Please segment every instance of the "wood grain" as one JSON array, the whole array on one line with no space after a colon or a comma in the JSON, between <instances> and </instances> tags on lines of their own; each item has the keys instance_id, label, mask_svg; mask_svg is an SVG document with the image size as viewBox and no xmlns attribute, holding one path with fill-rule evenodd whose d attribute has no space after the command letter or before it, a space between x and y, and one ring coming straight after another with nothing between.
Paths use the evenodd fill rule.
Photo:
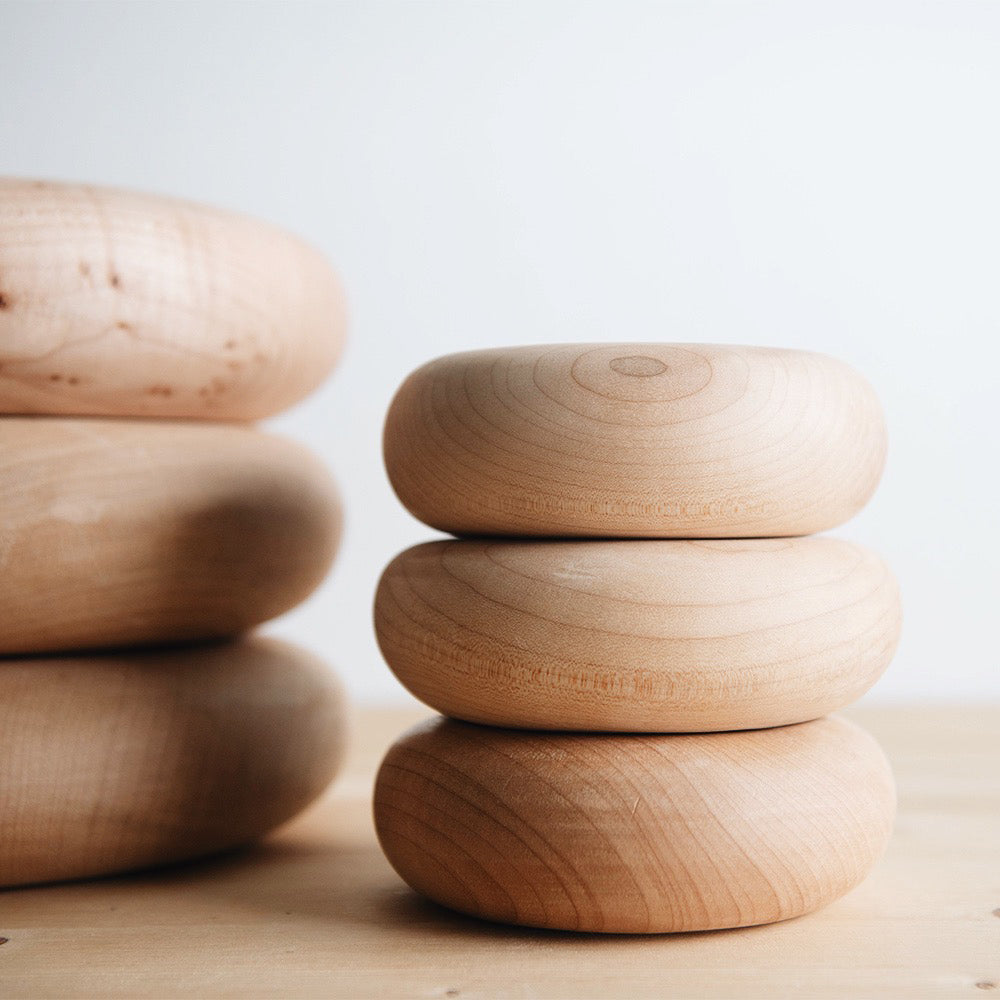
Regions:
<instances>
[{"instance_id":1,"label":"wood grain","mask_svg":"<svg viewBox=\"0 0 1000 1000\"><path fill-rule=\"evenodd\" d=\"M0 420L0 639L0 653L58 651L153 642L212 638L235 634L293 607L319 585L331 563L340 534L340 508L332 482L319 460L295 442L245 427L186 422L10 417Z\"/></svg>"},{"instance_id":2,"label":"wood grain","mask_svg":"<svg viewBox=\"0 0 1000 1000\"><path fill-rule=\"evenodd\" d=\"M660 540L542 541L465 540L432 542L403 551L385 570L375 598L375 631L386 662L406 688L437 711L472 722L532 729L656 732L746 729L806 721L825 715L856 699L877 680L893 656L900 630L899 591L895 580L881 559L858 545L825 537L705 541Z\"/></svg>"},{"instance_id":3,"label":"wood grain","mask_svg":"<svg viewBox=\"0 0 1000 1000\"><path fill-rule=\"evenodd\" d=\"M177 200L91 186L0 179L0 412L15 413L190 417L248 421L281 412L317 387L337 360L344 339L345 305L337 277L319 252L277 228L242 216Z\"/></svg>"},{"instance_id":4,"label":"wood grain","mask_svg":"<svg viewBox=\"0 0 1000 1000\"><path fill-rule=\"evenodd\" d=\"M303 650L272 640L248 640L179 650L72 658L7 660L0 663L0 886L93 876L191 858L250 842L294 815L323 790L339 766L345 739L344 699L337 681L325 666Z\"/></svg>"},{"instance_id":5,"label":"wood grain","mask_svg":"<svg viewBox=\"0 0 1000 1000\"><path fill-rule=\"evenodd\" d=\"M847 365L823 355L776 349L732 346L625 343L508 348L451 355L422 366L403 383L389 410L384 435L385 462L390 479L402 503L427 525L456 534L618 537L745 537L807 534L832 528L855 514L871 497L884 465L886 434L881 408L869 384Z\"/></svg>"},{"instance_id":6,"label":"wood grain","mask_svg":"<svg viewBox=\"0 0 1000 1000\"><path fill-rule=\"evenodd\" d=\"M668 736L541 734L487 728L443 719L416 728L391 747L375 782L375 823L380 842L392 866L418 893L461 912L502 922L565 930L647 933L738 927L782 920L816 910L859 884L882 853L890 835L895 806L894 786L888 765L875 740L852 723L833 717L799 725L747 732Z\"/></svg>"},{"instance_id":7,"label":"wood grain","mask_svg":"<svg viewBox=\"0 0 1000 1000\"><path fill-rule=\"evenodd\" d=\"M343 771L328 793L299 817L248 851L203 863L88 882L7 890L0 900L0 996L25 998L262 998L496 1000L500 998L677 1000L874 1000L946 1000L988 998L1000 982L1000 884L1000 747L997 703L876 705L867 702L848 709L884 746L899 784L899 815L888 851L866 879L840 900L804 918L725 932L654 936L602 936L533 930L475 920L426 901L403 883L385 860L372 830L371 799L375 771L389 744L427 709L360 709Z\"/></svg>"}]
</instances>

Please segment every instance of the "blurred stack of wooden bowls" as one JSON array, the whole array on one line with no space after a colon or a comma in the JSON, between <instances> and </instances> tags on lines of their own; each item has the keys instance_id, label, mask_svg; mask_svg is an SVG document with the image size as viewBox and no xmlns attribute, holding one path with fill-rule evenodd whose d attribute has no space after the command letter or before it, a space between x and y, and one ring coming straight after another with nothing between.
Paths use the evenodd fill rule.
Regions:
<instances>
[{"instance_id":1,"label":"blurred stack of wooden bowls","mask_svg":"<svg viewBox=\"0 0 1000 1000\"><path fill-rule=\"evenodd\" d=\"M388 476L405 507L430 526L462 536L405 550L385 571L376 596L375 627L386 662L409 691L448 717L418 727L389 750L376 783L375 818L383 850L402 877L419 892L454 909L489 919L548 928L612 932L687 931L760 924L804 914L838 897L862 880L887 845L896 803L891 772L876 742L853 723L829 714L856 699L876 681L894 653L900 626L899 588L881 559L855 543L811 535L843 523L870 499L884 464L886 436L880 405L865 379L826 355L776 349L682 344L547 345L475 352L438 359L413 373L401 387L388 414L384 442Z\"/></svg>"},{"instance_id":2,"label":"blurred stack of wooden bowls","mask_svg":"<svg viewBox=\"0 0 1000 1000\"><path fill-rule=\"evenodd\" d=\"M249 425L289 407L317 387L338 360L346 321L339 280L319 253L278 229L240 216L178 201L88 186L6 179L0 186L0 640L0 886L91 876L201 856L251 841L299 811L329 783L339 764L345 736L343 695L334 674L302 649L245 633L304 600L329 571L339 539L342 513L334 486L322 464L302 446Z\"/></svg>"}]
</instances>

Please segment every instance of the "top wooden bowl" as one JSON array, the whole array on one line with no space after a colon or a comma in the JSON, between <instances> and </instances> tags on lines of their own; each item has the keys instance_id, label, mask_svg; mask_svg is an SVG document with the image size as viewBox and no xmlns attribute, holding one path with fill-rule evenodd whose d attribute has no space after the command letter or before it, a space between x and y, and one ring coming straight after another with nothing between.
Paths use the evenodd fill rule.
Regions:
<instances>
[{"instance_id":1,"label":"top wooden bowl","mask_svg":"<svg viewBox=\"0 0 1000 1000\"><path fill-rule=\"evenodd\" d=\"M277 228L230 213L165 198L95 187L0 179L0 412L25 414L186 417L249 421L277 413L304 397L324 379L340 354L345 328L345 307L338 279L320 253Z\"/></svg>"},{"instance_id":2,"label":"top wooden bowl","mask_svg":"<svg viewBox=\"0 0 1000 1000\"><path fill-rule=\"evenodd\" d=\"M849 366L824 355L778 349L717 345L607 344L530 346L450 355L424 365L405 380L389 409L384 436L385 463L393 487L409 511L432 527L458 534L617 537L746 537L809 534L836 526L855 514L871 496L883 468L887 436L880 406L870 385Z\"/></svg>"}]
</instances>

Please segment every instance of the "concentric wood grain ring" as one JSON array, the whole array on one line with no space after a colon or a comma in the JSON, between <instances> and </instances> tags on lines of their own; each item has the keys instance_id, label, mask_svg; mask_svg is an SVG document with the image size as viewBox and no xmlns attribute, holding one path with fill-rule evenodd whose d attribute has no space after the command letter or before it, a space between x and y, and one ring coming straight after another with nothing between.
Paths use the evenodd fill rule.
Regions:
<instances>
[{"instance_id":1,"label":"concentric wood grain ring","mask_svg":"<svg viewBox=\"0 0 1000 1000\"><path fill-rule=\"evenodd\" d=\"M881 560L858 545L825 537L704 541L658 540L547 541L463 540L432 542L403 551L385 570L376 595L375 622L380 649L393 672L411 692L441 713L474 722L531 729L654 732L687 732L758 728L812 720L855 700L877 680L893 656L900 629L899 593L895 579Z\"/></svg>"},{"instance_id":2,"label":"concentric wood grain ring","mask_svg":"<svg viewBox=\"0 0 1000 1000\"><path fill-rule=\"evenodd\" d=\"M0 653L50 652L233 635L295 606L321 582L333 558L340 534L340 507L332 482L319 460L295 442L245 427L192 422L11 417L0 419Z\"/></svg>"},{"instance_id":3,"label":"concentric wood grain ring","mask_svg":"<svg viewBox=\"0 0 1000 1000\"><path fill-rule=\"evenodd\" d=\"M259 419L287 408L318 386L337 359L344 339L345 307L338 279L320 253L279 229L232 213L170 199L84 185L0 180L0 413L189 417L237 420Z\"/></svg>"},{"instance_id":4,"label":"concentric wood grain ring","mask_svg":"<svg viewBox=\"0 0 1000 1000\"><path fill-rule=\"evenodd\" d=\"M345 703L339 684L326 667L300 649L271 640L255 639L172 651L47 659L6 660L0 664L0 886L97 876L197 857L248 843L297 813L322 791L338 769L345 742Z\"/></svg>"},{"instance_id":5,"label":"concentric wood grain ring","mask_svg":"<svg viewBox=\"0 0 1000 1000\"><path fill-rule=\"evenodd\" d=\"M798 916L829 903L860 882L883 852L891 830L896 802L891 774L883 754L869 735L845 720L833 717L796 726L737 733L659 736L524 733L439 719L409 732L389 752L378 775L375 796L375 824L387 858L410 885L428 898L467 914L498 921L564 930L641 933L700 930L758 924Z\"/></svg>"},{"instance_id":6,"label":"concentric wood grain ring","mask_svg":"<svg viewBox=\"0 0 1000 1000\"><path fill-rule=\"evenodd\" d=\"M618 537L748 537L805 534L828 529L853 516L871 496L882 470L887 439L881 409L869 384L847 365L820 354L764 348L687 344L544 345L480 351L442 357L418 369L404 382L390 408L384 434L385 464L402 503L427 525L457 534Z\"/></svg>"}]
</instances>

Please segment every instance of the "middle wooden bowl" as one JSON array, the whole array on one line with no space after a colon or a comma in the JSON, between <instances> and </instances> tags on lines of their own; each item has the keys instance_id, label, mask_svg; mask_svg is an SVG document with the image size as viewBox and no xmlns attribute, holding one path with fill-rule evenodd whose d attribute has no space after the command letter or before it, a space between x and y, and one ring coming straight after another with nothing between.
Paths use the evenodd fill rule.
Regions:
<instances>
[{"instance_id":1,"label":"middle wooden bowl","mask_svg":"<svg viewBox=\"0 0 1000 1000\"><path fill-rule=\"evenodd\" d=\"M222 637L239 633L295 606L320 583L332 560L340 533L340 505L327 471L311 453L292 441L240 426L178 422L11 417L0 420L0 654L47 652Z\"/></svg>"},{"instance_id":2,"label":"middle wooden bowl","mask_svg":"<svg viewBox=\"0 0 1000 1000\"><path fill-rule=\"evenodd\" d=\"M857 545L825 537L710 541L544 541L453 540L428 543L404 551L385 569L375 599L375 626L380 648L392 671L412 693L438 711L471 722L528 729L639 732L698 732L769 727L815 719L853 701L871 686L889 663L898 640L901 616L897 583L881 559Z\"/></svg>"}]
</instances>

